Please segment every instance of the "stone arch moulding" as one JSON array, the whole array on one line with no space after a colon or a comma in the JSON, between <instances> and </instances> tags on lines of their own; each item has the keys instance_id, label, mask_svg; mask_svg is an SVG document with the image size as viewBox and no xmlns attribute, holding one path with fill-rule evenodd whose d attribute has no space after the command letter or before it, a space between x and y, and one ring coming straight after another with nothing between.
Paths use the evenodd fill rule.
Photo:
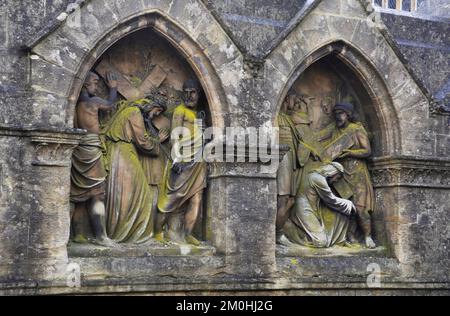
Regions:
<instances>
[{"instance_id":1,"label":"stone arch moulding","mask_svg":"<svg viewBox=\"0 0 450 316\"><path fill-rule=\"evenodd\" d=\"M328 56L333 55L345 64L348 68L359 80L368 94L377 117L375 119L380 130L382 148L379 153L383 156L394 155L401 151L401 135L400 126L397 113L392 100L390 91L380 76L374 65L368 60L356 48L342 40L328 43L310 53L301 60L293 69L280 92L277 98L274 120L280 109L284 99L288 92L295 82L305 70L316 62Z\"/></svg>"},{"instance_id":2,"label":"stone arch moulding","mask_svg":"<svg viewBox=\"0 0 450 316\"><path fill-rule=\"evenodd\" d=\"M146 28L150 28L167 40L187 61L202 84L209 106L213 127L225 127L228 105L221 79L217 72L218 67L229 60L233 60L236 56L227 55L224 61L222 56L208 55L208 50L217 50L218 44L207 39L197 40L191 25L181 25L181 20L169 15L166 11L155 7L141 9L111 25L99 23L99 28L87 44L77 40L80 36L81 29L68 26L66 22L49 35L38 42L31 50L32 55L31 68L31 85L38 93L42 91L49 92L63 97L66 126L72 128L73 115L75 107L84 79L99 57L111 47L114 43L132 33ZM238 50L217 23L211 22L209 16L196 28L204 28L207 23L214 29L213 33L222 39L228 47L232 46L234 54L238 54ZM43 63L50 68L56 80L47 80L38 75ZM72 69L68 69L64 62L65 58L61 58L61 52L70 54ZM97 18L101 21L111 18L106 16ZM65 46L69 48L71 53L63 52ZM154 6L163 6L162 2L155 2ZM60 80L67 80L66 84L61 84ZM84 14L84 7L82 7L80 15ZM95 0L91 3L102 2L101 0ZM202 14L210 14L205 10ZM50 101L47 106L51 106Z\"/></svg>"}]
</instances>

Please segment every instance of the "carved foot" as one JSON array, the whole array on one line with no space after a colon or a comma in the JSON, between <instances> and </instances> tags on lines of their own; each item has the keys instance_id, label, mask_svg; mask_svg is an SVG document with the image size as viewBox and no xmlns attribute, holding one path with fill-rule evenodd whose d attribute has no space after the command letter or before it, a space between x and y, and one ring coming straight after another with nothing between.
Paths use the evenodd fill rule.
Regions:
<instances>
[{"instance_id":1,"label":"carved foot","mask_svg":"<svg viewBox=\"0 0 450 316\"><path fill-rule=\"evenodd\" d=\"M161 244L168 245L172 243L172 241L167 237L165 237L163 232L155 234L154 239L158 242L163 243Z\"/></svg>"},{"instance_id":2,"label":"carved foot","mask_svg":"<svg viewBox=\"0 0 450 316\"><path fill-rule=\"evenodd\" d=\"M85 244L90 242L85 236L81 235L76 235L72 240L72 242L76 243Z\"/></svg>"},{"instance_id":3,"label":"carved foot","mask_svg":"<svg viewBox=\"0 0 450 316\"><path fill-rule=\"evenodd\" d=\"M295 245L290 241L289 240L283 233L282 235L277 238L276 243L280 245L282 245L288 247Z\"/></svg>"},{"instance_id":4,"label":"carved foot","mask_svg":"<svg viewBox=\"0 0 450 316\"><path fill-rule=\"evenodd\" d=\"M164 243L166 242L164 238L164 233L163 232L155 234L154 239L159 242Z\"/></svg>"},{"instance_id":5,"label":"carved foot","mask_svg":"<svg viewBox=\"0 0 450 316\"><path fill-rule=\"evenodd\" d=\"M191 244L195 246L199 246L200 245L200 241L196 239L196 238L191 235L187 235L185 239L188 244Z\"/></svg>"},{"instance_id":6,"label":"carved foot","mask_svg":"<svg viewBox=\"0 0 450 316\"><path fill-rule=\"evenodd\" d=\"M359 244L359 240L352 235L348 235L347 238L346 243L355 245Z\"/></svg>"},{"instance_id":7,"label":"carved foot","mask_svg":"<svg viewBox=\"0 0 450 316\"><path fill-rule=\"evenodd\" d=\"M372 249L376 248L376 245L372 238L369 236L365 238L365 244L367 248Z\"/></svg>"},{"instance_id":8,"label":"carved foot","mask_svg":"<svg viewBox=\"0 0 450 316\"><path fill-rule=\"evenodd\" d=\"M100 239L95 239L91 240L92 243L101 246L111 248L116 248L120 247L119 244L109 238L105 237Z\"/></svg>"},{"instance_id":9,"label":"carved foot","mask_svg":"<svg viewBox=\"0 0 450 316\"><path fill-rule=\"evenodd\" d=\"M178 233L174 232L175 231L168 230L167 233L168 236L165 239L165 241L171 242L177 244L183 244L185 243L185 239L181 237Z\"/></svg>"}]
</instances>

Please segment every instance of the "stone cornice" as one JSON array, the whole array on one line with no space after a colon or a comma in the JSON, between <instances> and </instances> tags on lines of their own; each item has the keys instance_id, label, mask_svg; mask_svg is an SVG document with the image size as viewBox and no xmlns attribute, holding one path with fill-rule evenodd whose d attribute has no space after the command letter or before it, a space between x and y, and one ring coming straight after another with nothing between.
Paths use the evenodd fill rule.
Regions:
<instances>
[{"instance_id":1,"label":"stone cornice","mask_svg":"<svg viewBox=\"0 0 450 316\"><path fill-rule=\"evenodd\" d=\"M60 129L44 128L22 127L10 127L0 126L0 137L11 137L28 138L34 149L33 157L31 163L36 166L59 167L69 167L71 163L72 150L77 146L81 137L85 134L85 130L75 129Z\"/></svg>"},{"instance_id":2,"label":"stone cornice","mask_svg":"<svg viewBox=\"0 0 450 316\"><path fill-rule=\"evenodd\" d=\"M38 127L28 126L14 126L0 125L0 136L19 137L47 136L54 138L79 139L87 132L83 129L65 128Z\"/></svg>"},{"instance_id":3,"label":"stone cornice","mask_svg":"<svg viewBox=\"0 0 450 316\"><path fill-rule=\"evenodd\" d=\"M373 159L370 165L372 180L375 188L398 187L416 187L440 189L446 189L450 190L450 159L440 158L431 158L399 156L401 157L382 157Z\"/></svg>"}]
</instances>

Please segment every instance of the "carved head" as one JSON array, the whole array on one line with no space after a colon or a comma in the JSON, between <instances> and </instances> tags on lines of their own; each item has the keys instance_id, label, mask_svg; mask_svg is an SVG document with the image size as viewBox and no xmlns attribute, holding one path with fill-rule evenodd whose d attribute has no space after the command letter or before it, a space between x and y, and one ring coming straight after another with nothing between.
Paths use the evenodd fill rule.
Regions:
<instances>
[{"instance_id":1,"label":"carved head","mask_svg":"<svg viewBox=\"0 0 450 316\"><path fill-rule=\"evenodd\" d=\"M183 86L184 96L185 105L190 108L195 108L197 105L199 100L200 94L200 87L199 82L193 79L188 79L188 80L184 82Z\"/></svg>"},{"instance_id":2,"label":"carved head","mask_svg":"<svg viewBox=\"0 0 450 316\"><path fill-rule=\"evenodd\" d=\"M147 115L151 118L152 118L161 114L167 110L167 102L166 91L160 90L156 90L158 91L154 91L148 95L147 95L145 99L147 102L144 107L143 112L148 114Z\"/></svg>"},{"instance_id":3,"label":"carved head","mask_svg":"<svg viewBox=\"0 0 450 316\"><path fill-rule=\"evenodd\" d=\"M325 165L316 170L318 171L317 172L321 174L323 176L327 178L327 180L330 184L336 182L342 178L345 171L344 167L339 163L337 162L332 162L330 163Z\"/></svg>"},{"instance_id":4,"label":"carved head","mask_svg":"<svg viewBox=\"0 0 450 316\"><path fill-rule=\"evenodd\" d=\"M157 106L153 107L148 113L148 117L153 118L156 116L158 116L165 111L163 107Z\"/></svg>"},{"instance_id":5,"label":"carved head","mask_svg":"<svg viewBox=\"0 0 450 316\"><path fill-rule=\"evenodd\" d=\"M89 94L90 95L94 95L97 93L98 85L100 79L98 75L97 74L93 72L89 72L83 86Z\"/></svg>"},{"instance_id":6,"label":"carved head","mask_svg":"<svg viewBox=\"0 0 450 316\"><path fill-rule=\"evenodd\" d=\"M143 115L151 119L162 114L162 113L166 111L167 108L165 104L158 102L148 100L150 101L141 108Z\"/></svg>"},{"instance_id":7,"label":"carved head","mask_svg":"<svg viewBox=\"0 0 450 316\"><path fill-rule=\"evenodd\" d=\"M326 96L322 99L321 104L321 106L323 113L327 114L327 115L331 114L333 107L332 108L333 102L332 97L328 96Z\"/></svg>"},{"instance_id":8,"label":"carved head","mask_svg":"<svg viewBox=\"0 0 450 316\"><path fill-rule=\"evenodd\" d=\"M340 103L336 104L333 111L337 127L340 128L345 128L353 118L354 108L352 104L348 103Z\"/></svg>"},{"instance_id":9,"label":"carved head","mask_svg":"<svg viewBox=\"0 0 450 316\"><path fill-rule=\"evenodd\" d=\"M283 106L283 110L286 111L293 111L295 108L298 98L297 94L295 92L291 91L292 92L289 92L284 101Z\"/></svg>"}]
</instances>

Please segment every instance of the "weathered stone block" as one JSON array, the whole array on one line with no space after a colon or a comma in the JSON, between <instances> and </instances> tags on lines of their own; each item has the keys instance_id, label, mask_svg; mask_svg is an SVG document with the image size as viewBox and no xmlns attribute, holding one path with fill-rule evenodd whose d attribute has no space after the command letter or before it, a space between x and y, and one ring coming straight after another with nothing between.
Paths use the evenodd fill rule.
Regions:
<instances>
[{"instance_id":1,"label":"weathered stone block","mask_svg":"<svg viewBox=\"0 0 450 316\"><path fill-rule=\"evenodd\" d=\"M384 39L380 32L374 27L365 20L360 20L351 39L352 45L354 45L358 48L363 52L367 54L373 53L377 49L380 44L381 46Z\"/></svg>"},{"instance_id":2,"label":"weathered stone block","mask_svg":"<svg viewBox=\"0 0 450 316\"><path fill-rule=\"evenodd\" d=\"M345 40L350 41L353 35L357 30L357 26L360 21L359 19L350 18L334 16L327 16L328 24L332 36L336 38L340 38Z\"/></svg>"},{"instance_id":3,"label":"weathered stone block","mask_svg":"<svg viewBox=\"0 0 450 316\"><path fill-rule=\"evenodd\" d=\"M136 15L141 14L143 9L144 9L144 5L142 1L140 0L113 0L111 4L109 4L112 8L113 6L115 10L120 21L123 21L128 19L132 16Z\"/></svg>"},{"instance_id":4,"label":"weathered stone block","mask_svg":"<svg viewBox=\"0 0 450 316\"><path fill-rule=\"evenodd\" d=\"M282 89L283 89L288 77L275 66L275 65L268 61L268 62L265 63L265 70L266 74L270 74L277 73L277 76L270 80L268 80L267 79L265 88L268 96L273 95L278 95Z\"/></svg>"},{"instance_id":5,"label":"weathered stone block","mask_svg":"<svg viewBox=\"0 0 450 316\"><path fill-rule=\"evenodd\" d=\"M42 58L55 64L65 68L73 72L77 72L79 65L79 61L82 60L87 53L87 50L78 43L68 38L62 34L56 34L56 35L45 39L41 42L34 48L33 47L33 52L40 56Z\"/></svg>"},{"instance_id":6,"label":"weathered stone block","mask_svg":"<svg viewBox=\"0 0 450 316\"><path fill-rule=\"evenodd\" d=\"M304 36L309 43L310 47L318 48L331 39L331 35L329 30L328 23L326 16L317 14L310 14L301 22L300 27Z\"/></svg>"},{"instance_id":7,"label":"weathered stone block","mask_svg":"<svg viewBox=\"0 0 450 316\"><path fill-rule=\"evenodd\" d=\"M341 0L332 1L328 1L326 0L320 2L316 10L326 13L336 14L337 15L341 13Z\"/></svg>"},{"instance_id":8,"label":"weathered stone block","mask_svg":"<svg viewBox=\"0 0 450 316\"><path fill-rule=\"evenodd\" d=\"M9 34L8 33L8 26L9 22L7 14L7 13L3 8L1 9L0 10L0 21L2 21L2 26L0 32L0 47L4 48L7 47Z\"/></svg>"},{"instance_id":9,"label":"weathered stone block","mask_svg":"<svg viewBox=\"0 0 450 316\"><path fill-rule=\"evenodd\" d=\"M36 91L34 94L35 98L34 101L30 107L33 114L31 118L34 120L33 124L44 127L45 126L59 127L72 126L73 124L72 119L73 115L69 115L68 102L67 97L61 96L56 94L52 92L44 91Z\"/></svg>"},{"instance_id":10,"label":"weathered stone block","mask_svg":"<svg viewBox=\"0 0 450 316\"><path fill-rule=\"evenodd\" d=\"M179 21L181 27L190 33L194 33L204 14L205 16L210 14L198 0L173 0L169 13L173 18L174 20Z\"/></svg>"},{"instance_id":11,"label":"weathered stone block","mask_svg":"<svg viewBox=\"0 0 450 316\"><path fill-rule=\"evenodd\" d=\"M340 11L343 16L348 16L361 19L366 19L368 15L365 8L362 3L364 1L354 0L341 0L341 11ZM327 2L331 2L329 1L324 1Z\"/></svg>"},{"instance_id":12,"label":"weathered stone block","mask_svg":"<svg viewBox=\"0 0 450 316\"><path fill-rule=\"evenodd\" d=\"M304 45L302 42L303 38L299 38L297 33L291 33L279 46L270 56L270 61L287 79L294 69L303 58L305 54Z\"/></svg>"},{"instance_id":13,"label":"weathered stone block","mask_svg":"<svg viewBox=\"0 0 450 316\"><path fill-rule=\"evenodd\" d=\"M114 9L108 5L109 2L105 0L98 0L96 1L90 2L83 6L78 10L76 10L67 17L61 29L62 34L66 35L70 38L73 38L80 46L92 49L99 38L105 35L106 31L110 29L118 23L118 16Z\"/></svg>"},{"instance_id":14,"label":"weathered stone block","mask_svg":"<svg viewBox=\"0 0 450 316\"><path fill-rule=\"evenodd\" d=\"M413 130L409 131L411 132L405 131L407 134L403 143L403 151L405 155L415 156L430 157L435 155L435 138L431 135L422 135Z\"/></svg>"},{"instance_id":15,"label":"weathered stone block","mask_svg":"<svg viewBox=\"0 0 450 316\"><path fill-rule=\"evenodd\" d=\"M239 50L224 32L215 20L208 14L201 19L194 35L195 40L199 43L211 60L214 66L218 68L222 67L223 65L231 62L240 56Z\"/></svg>"},{"instance_id":16,"label":"weathered stone block","mask_svg":"<svg viewBox=\"0 0 450 316\"><path fill-rule=\"evenodd\" d=\"M61 96L67 96L71 86L71 82L74 75L75 74L66 69L48 62L36 55L31 56L31 62L33 70L31 74L31 80L34 91L48 91Z\"/></svg>"},{"instance_id":17,"label":"weathered stone block","mask_svg":"<svg viewBox=\"0 0 450 316\"><path fill-rule=\"evenodd\" d=\"M158 10L162 12L168 12L171 6L173 1L171 0L142 0L145 10L157 9Z\"/></svg>"}]
</instances>

